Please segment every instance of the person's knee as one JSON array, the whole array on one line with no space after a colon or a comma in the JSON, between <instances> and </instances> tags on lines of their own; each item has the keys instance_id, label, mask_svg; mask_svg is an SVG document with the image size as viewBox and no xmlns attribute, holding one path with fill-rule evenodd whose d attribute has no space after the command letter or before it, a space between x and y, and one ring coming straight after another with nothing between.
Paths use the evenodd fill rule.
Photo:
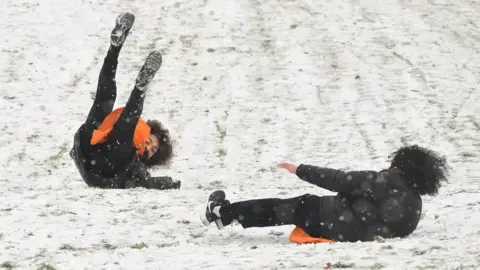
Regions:
<instances>
[{"instance_id":1,"label":"person's knee","mask_svg":"<svg viewBox=\"0 0 480 270\"><path fill-rule=\"evenodd\" d=\"M305 199L311 198L316 196L308 193L305 194L300 196L300 198Z\"/></svg>"},{"instance_id":2,"label":"person's knee","mask_svg":"<svg viewBox=\"0 0 480 270\"><path fill-rule=\"evenodd\" d=\"M318 196L307 193L299 197L299 207L301 207L305 205L309 205L318 200L319 197Z\"/></svg>"},{"instance_id":3,"label":"person's knee","mask_svg":"<svg viewBox=\"0 0 480 270\"><path fill-rule=\"evenodd\" d=\"M274 213L278 221L282 223L292 223L296 218L296 211L297 207L296 205L291 203L292 202L280 202L274 209Z\"/></svg>"},{"instance_id":4,"label":"person's knee","mask_svg":"<svg viewBox=\"0 0 480 270\"><path fill-rule=\"evenodd\" d=\"M275 215L277 219L283 223L289 224L293 223L297 223L299 216L303 216L303 212L305 212L305 203L311 195L309 194L305 194L301 196L288 199L275 199L275 206L273 210Z\"/></svg>"}]
</instances>

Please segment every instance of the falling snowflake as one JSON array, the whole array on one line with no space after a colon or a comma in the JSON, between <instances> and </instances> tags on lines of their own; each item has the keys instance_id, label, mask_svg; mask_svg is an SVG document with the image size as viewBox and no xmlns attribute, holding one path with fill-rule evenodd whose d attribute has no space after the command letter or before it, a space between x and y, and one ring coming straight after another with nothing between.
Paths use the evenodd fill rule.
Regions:
<instances>
[{"instance_id":1,"label":"falling snowflake","mask_svg":"<svg viewBox=\"0 0 480 270\"><path fill-rule=\"evenodd\" d=\"M361 187L363 191L369 191L371 190L371 186L370 182L366 181L364 181L363 183L362 181Z\"/></svg>"}]
</instances>

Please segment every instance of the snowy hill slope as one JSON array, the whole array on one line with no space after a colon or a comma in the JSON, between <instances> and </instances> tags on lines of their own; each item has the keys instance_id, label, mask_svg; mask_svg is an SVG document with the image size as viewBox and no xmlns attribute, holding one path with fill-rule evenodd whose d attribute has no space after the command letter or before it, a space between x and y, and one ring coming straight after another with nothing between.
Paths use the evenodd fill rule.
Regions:
<instances>
[{"instance_id":1,"label":"snowy hill slope","mask_svg":"<svg viewBox=\"0 0 480 270\"><path fill-rule=\"evenodd\" d=\"M310 0L286 1L235 0L171 1L4 0L0 5L0 60L0 129L0 266L17 269L187 269L319 269L324 267L362 269L475 269L480 267L480 139L480 4L477 0L317 1ZM342 243L298 246L287 242L292 226L243 230L239 227L228 227L221 231L203 227L198 218L210 191L223 188L232 201L261 197L289 197L306 193L329 194L275 168L278 162L306 163L345 169L381 169L387 166L387 155L404 144L414 143L430 147L447 155L453 169L451 180L437 197L424 199L424 216L418 228L409 238L388 240L384 243ZM125 103L139 69L148 53L156 48L163 52L164 63L148 93L143 119L158 118L169 128L176 141L176 155L170 167L153 171L154 175L169 175L183 182L179 191L99 190L88 188L80 178L68 154L75 132L90 108L100 66L108 46L110 31L119 12L133 11L138 18L119 58L117 107Z\"/></svg>"}]
</instances>

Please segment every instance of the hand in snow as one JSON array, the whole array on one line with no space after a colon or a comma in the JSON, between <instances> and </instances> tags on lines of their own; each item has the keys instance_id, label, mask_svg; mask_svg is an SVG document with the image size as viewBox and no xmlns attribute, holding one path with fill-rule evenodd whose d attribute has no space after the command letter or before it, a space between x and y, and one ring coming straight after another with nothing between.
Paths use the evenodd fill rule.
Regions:
<instances>
[{"instance_id":1,"label":"hand in snow","mask_svg":"<svg viewBox=\"0 0 480 270\"><path fill-rule=\"evenodd\" d=\"M287 169L290 173L296 173L297 166L293 164L287 163L283 162L285 163L280 163L279 166L281 168Z\"/></svg>"},{"instance_id":2,"label":"hand in snow","mask_svg":"<svg viewBox=\"0 0 480 270\"><path fill-rule=\"evenodd\" d=\"M180 189L181 185L181 181L177 180L179 181L173 181L172 188L173 189Z\"/></svg>"}]
</instances>

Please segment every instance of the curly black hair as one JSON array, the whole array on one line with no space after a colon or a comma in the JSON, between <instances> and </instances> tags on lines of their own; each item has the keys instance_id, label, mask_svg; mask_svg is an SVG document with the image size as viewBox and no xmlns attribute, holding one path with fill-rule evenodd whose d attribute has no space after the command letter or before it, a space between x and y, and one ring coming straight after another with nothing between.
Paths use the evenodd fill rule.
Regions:
<instances>
[{"instance_id":1,"label":"curly black hair","mask_svg":"<svg viewBox=\"0 0 480 270\"><path fill-rule=\"evenodd\" d=\"M164 128L161 122L154 120L147 120L147 124L151 129L150 133L155 136L156 136L159 142L159 147L157 151L148 159L142 160L147 167L159 166L167 164L173 156L173 149L171 140L170 135L168 129Z\"/></svg>"},{"instance_id":2,"label":"curly black hair","mask_svg":"<svg viewBox=\"0 0 480 270\"><path fill-rule=\"evenodd\" d=\"M448 182L447 176L449 168L448 169L446 158L431 150L417 145L410 146L406 146L402 147L390 155L391 161L391 168L397 168L401 170L406 179L408 179L410 185L416 188L421 195L434 195L438 194L438 191L441 186L441 182L444 181Z\"/></svg>"}]
</instances>

